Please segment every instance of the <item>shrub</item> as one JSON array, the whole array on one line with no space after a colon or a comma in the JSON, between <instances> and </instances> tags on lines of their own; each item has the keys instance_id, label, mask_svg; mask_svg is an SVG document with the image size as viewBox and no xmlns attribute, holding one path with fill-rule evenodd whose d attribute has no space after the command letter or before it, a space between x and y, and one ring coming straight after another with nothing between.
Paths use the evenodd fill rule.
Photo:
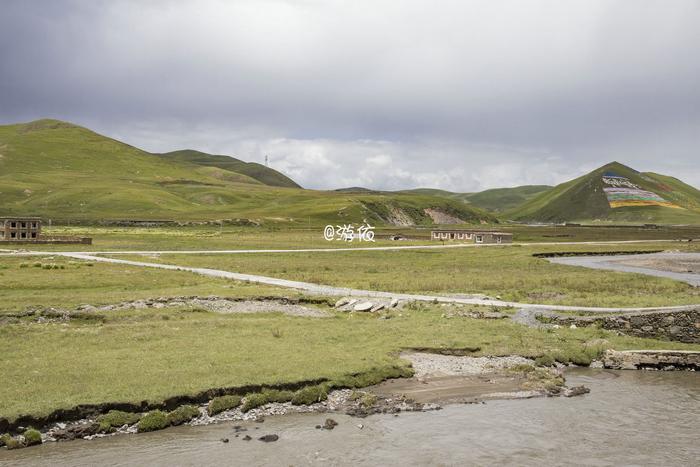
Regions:
<instances>
[{"instance_id":1,"label":"shrub","mask_svg":"<svg viewBox=\"0 0 700 467\"><path fill-rule=\"evenodd\" d=\"M19 264L19 268L25 268L29 267L29 264L24 262Z\"/></svg>"},{"instance_id":2,"label":"shrub","mask_svg":"<svg viewBox=\"0 0 700 467\"><path fill-rule=\"evenodd\" d=\"M163 429L169 426L168 418L166 413L160 410L154 410L147 413L139 420L138 425L138 432L147 432L159 430Z\"/></svg>"},{"instance_id":3,"label":"shrub","mask_svg":"<svg viewBox=\"0 0 700 467\"><path fill-rule=\"evenodd\" d=\"M208 405L207 410L208 414L212 416L221 412L235 408L239 406L241 402L241 397L233 395L227 395L225 396L217 397L211 400Z\"/></svg>"},{"instance_id":4,"label":"shrub","mask_svg":"<svg viewBox=\"0 0 700 467\"><path fill-rule=\"evenodd\" d=\"M308 405L325 400L327 397L327 393L329 385L322 384L315 386L309 386L301 389L295 392L291 400L292 404L297 405Z\"/></svg>"},{"instance_id":5,"label":"shrub","mask_svg":"<svg viewBox=\"0 0 700 467\"><path fill-rule=\"evenodd\" d=\"M30 446L42 444L42 440L41 433L37 430L31 428L26 430L23 435L27 446Z\"/></svg>"},{"instance_id":6,"label":"shrub","mask_svg":"<svg viewBox=\"0 0 700 467\"><path fill-rule=\"evenodd\" d=\"M167 414L167 418L169 422L169 424L174 426L181 425L199 416L200 412L198 408L191 405L183 405L172 411Z\"/></svg>"},{"instance_id":7,"label":"shrub","mask_svg":"<svg viewBox=\"0 0 700 467\"><path fill-rule=\"evenodd\" d=\"M100 432L110 433L116 428L126 425L131 425L136 423L140 420L141 416L140 414L132 413L116 410L111 410L106 414L96 417L100 427Z\"/></svg>"}]
</instances>

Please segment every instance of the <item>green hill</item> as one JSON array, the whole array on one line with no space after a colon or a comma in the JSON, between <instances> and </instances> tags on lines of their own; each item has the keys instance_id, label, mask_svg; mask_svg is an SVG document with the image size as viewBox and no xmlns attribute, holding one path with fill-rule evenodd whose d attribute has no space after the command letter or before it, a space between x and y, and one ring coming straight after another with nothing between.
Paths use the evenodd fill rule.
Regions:
<instances>
[{"instance_id":1,"label":"green hill","mask_svg":"<svg viewBox=\"0 0 700 467\"><path fill-rule=\"evenodd\" d=\"M525 203L539 194L552 188L551 186L543 185L527 185L511 188L503 188L491 189L476 193L466 194L465 200L477 207L498 213L511 210Z\"/></svg>"},{"instance_id":2,"label":"green hill","mask_svg":"<svg viewBox=\"0 0 700 467\"><path fill-rule=\"evenodd\" d=\"M641 223L700 223L700 191L674 178L653 173L640 172L617 162L612 162L581 177L559 185L536 196L521 206L510 211L504 215L510 219L532 222L584 222L599 221Z\"/></svg>"},{"instance_id":3,"label":"green hill","mask_svg":"<svg viewBox=\"0 0 700 467\"><path fill-rule=\"evenodd\" d=\"M180 162L184 162L206 167L214 167L245 175L266 185L271 186L301 188L298 184L288 177L277 171L257 163L247 162L242 161L233 157L222 155L213 155L194 150L180 150L156 155L165 159L176 160Z\"/></svg>"},{"instance_id":4,"label":"green hill","mask_svg":"<svg viewBox=\"0 0 700 467\"><path fill-rule=\"evenodd\" d=\"M468 203L478 208L496 213L509 211L521 205L543 192L552 188L551 186L543 185L527 185L516 187L491 189L479 192L471 193L459 193L436 189L423 188L401 191L405 193L422 194L442 197L457 200Z\"/></svg>"},{"instance_id":5,"label":"green hill","mask_svg":"<svg viewBox=\"0 0 700 467\"><path fill-rule=\"evenodd\" d=\"M261 180L276 183L287 178L272 171L245 170L244 174L232 170L236 164L226 166L228 161L204 154L155 155L72 124L56 120L39 120L30 123L0 126L0 215L37 215L54 221L91 223L120 220L169 220L185 222L228 220L239 222L296 224L300 225L368 221L374 224L408 225L433 223L431 213L441 213L463 222L497 222L492 215L459 202L429 195L385 193L345 193L266 185Z\"/></svg>"}]
</instances>

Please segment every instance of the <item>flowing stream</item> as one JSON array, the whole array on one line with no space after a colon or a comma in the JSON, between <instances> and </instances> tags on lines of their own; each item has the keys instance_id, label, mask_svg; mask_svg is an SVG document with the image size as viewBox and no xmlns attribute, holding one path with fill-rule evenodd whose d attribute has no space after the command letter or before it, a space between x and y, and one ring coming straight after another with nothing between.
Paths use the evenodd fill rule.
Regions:
<instances>
[{"instance_id":1,"label":"flowing stream","mask_svg":"<svg viewBox=\"0 0 700 467\"><path fill-rule=\"evenodd\" d=\"M241 424L247 430L236 437L232 423L195 427L180 427L147 434L117 436L94 440L53 443L17 451L0 451L0 466L131 465L165 466L240 465L402 465L515 465L519 466L570 465L614 466L622 465L697 466L700 459L700 374L692 372L659 372L576 369L567 373L568 385L584 384L591 388L591 394L573 398L546 398L489 402L485 404L451 405L435 412L377 415L362 419L334 414L309 414L272 417L261 423L250 422ZM333 418L340 424L332 431L315 429L328 418ZM265 434L278 434L279 441L267 443L257 440ZM245 435L251 435L252 441L243 441Z\"/></svg>"}]
</instances>

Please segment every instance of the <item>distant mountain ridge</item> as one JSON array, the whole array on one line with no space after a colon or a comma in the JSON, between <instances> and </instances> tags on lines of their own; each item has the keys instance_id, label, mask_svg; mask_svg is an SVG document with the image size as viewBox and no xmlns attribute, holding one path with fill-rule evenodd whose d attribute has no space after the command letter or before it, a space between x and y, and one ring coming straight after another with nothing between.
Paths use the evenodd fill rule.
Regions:
<instances>
[{"instance_id":1,"label":"distant mountain ridge","mask_svg":"<svg viewBox=\"0 0 700 467\"><path fill-rule=\"evenodd\" d=\"M48 118L27 123L0 126L0 215L37 215L57 222L101 223L116 220L163 220L181 222L224 221L243 225L272 223L295 224L306 227L310 224L369 222L374 225L432 225L443 220L475 224L499 222L492 214L457 201L429 195L376 192L343 192L306 190L284 175L260 164L249 163L225 156L216 156L191 150L156 155L71 123Z\"/></svg>"},{"instance_id":2,"label":"distant mountain ridge","mask_svg":"<svg viewBox=\"0 0 700 467\"><path fill-rule=\"evenodd\" d=\"M561 184L536 196L520 206L505 213L508 218L519 221L536 222L608 221L623 222L700 223L700 191L675 178L650 172L640 172L618 162L611 162L581 177Z\"/></svg>"}]
</instances>

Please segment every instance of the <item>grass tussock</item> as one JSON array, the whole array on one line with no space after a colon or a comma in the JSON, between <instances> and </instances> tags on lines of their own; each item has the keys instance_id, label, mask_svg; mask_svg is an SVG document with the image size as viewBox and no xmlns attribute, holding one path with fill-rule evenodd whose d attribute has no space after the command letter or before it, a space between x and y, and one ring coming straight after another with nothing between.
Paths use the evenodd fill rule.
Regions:
<instances>
[{"instance_id":1,"label":"grass tussock","mask_svg":"<svg viewBox=\"0 0 700 467\"><path fill-rule=\"evenodd\" d=\"M160 410L154 410L147 413L139 420L138 425L138 432L147 432L160 430L165 428L170 425L168 417L168 414Z\"/></svg>"},{"instance_id":2,"label":"grass tussock","mask_svg":"<svg viewBox=\"0 0 700 467\"><path fill-rule=\"evenodd\" d=\"M99 423L100 428L100 432L107 433L113 432L116 429L126 425L132 425L136 423L140 420L141 416L140 414L127 412L116 410L111 410L107 413L99 416L96 421Z\"/></svg>"},{"instance_id":3,"label":"grass tussock","mask_svg":"<svg viewBox=\"0 0 700 467\"><path fill-rule=\"evenodd\" d=\"M183 405L168 413L167 418L168 423L172 426L176 426L181 425L190 421L199 416L200 412L198 408L194 406L190 405Z\"/></svg>"},{"instance_id":4,"label":"grass tussock","mask_svg":"<svg viewBox=\"0 0 700 467\"><path fill-rule=\"evenodd\" d=\"M240 396L230 395L226 395L224 396L216 397L209 402L207 409L208 414L212 416L227 410L233 409L239 406L241 403L242 398Z\"/></svg>"}]
</instances>

